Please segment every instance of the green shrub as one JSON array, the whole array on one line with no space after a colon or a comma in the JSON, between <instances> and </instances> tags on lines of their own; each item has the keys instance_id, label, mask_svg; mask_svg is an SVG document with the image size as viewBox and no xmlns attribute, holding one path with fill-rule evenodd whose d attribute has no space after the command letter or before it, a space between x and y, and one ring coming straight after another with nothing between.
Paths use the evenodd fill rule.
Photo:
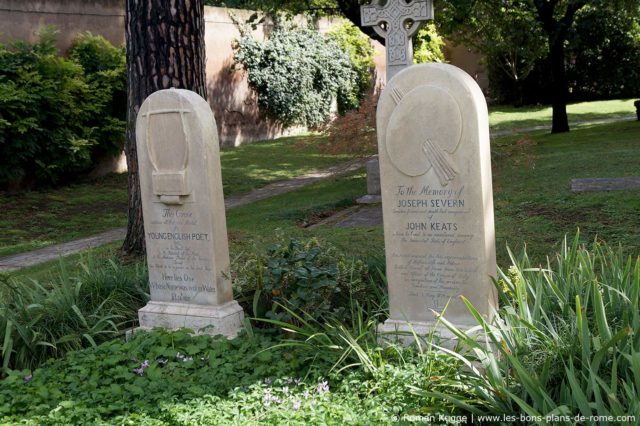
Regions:
<instances>
[{"instance_id":1,"label":"green shrub","mask_svg":"<svg viewBox=\"0 0 640 426\"><path fill-rule=\"evenodd\" d=\"M94 129L92 135L98 142L92 152L92 158L96 159L108 154L112 156L121 152L124 146L127 103L126 58L123 47L117 48L101 36L95 36L88 32L79 36L74 42L69 52L69 58L82 66L92 97L91 101L96 112L84 126Z\"/></svg>"},{"instance_id":2,"label":"green shrub","mask_svg":"<svg viewBox=\"0 0 640 426\"><path fill-rule=\"evenodd\" d=\"M81 63L58 56L55 46L55 32L50 27L42 33L39 41L33 45L18 41L9 46L0 45L0 159L0 184L17 183L28 186L32 184L50 184L83 171L91 165L92 155L98 148L112 153L115 146L122 146L124 131L123 111L114 111L113 98L118 90L123 91L124 71L123 63L114 68L85 72ZM92 39L85 35L76 47L77 58L83 60L87 57L80 51L91 49L78 47Z\"/></svg>"},{"instance_id":3,"label":"green shrub","mask_svg":"<svg viewBox=\"0 0 640 426\"><path fill-rule=\"evenodd\" d=\"M345 21L332 28L327 34L328 38L335 41L342 50L348 54L353 68L357 76L357 85L353 87L354 92L351 97L361 100L371 91L371 86L373 82L374 54L375 52L370 42L370 38L360 31L361 30L349 21ZM353 107L346 106L351 110ZM340 111L343 114L347 111Z\"/></svg>"},{"instance_id":4,"label":"green shrub","mask_svg":"<svg viewBox=\"0 0 640 426\"><path fill-rule=\"evenodd\" d=\"M242 36L237 45L235 61L247 71L249 85L257 92L259 106L268 116L281 122L286 126L300 125L316 128L329 118L333 101L337 100L338 108L341 112L357 107L358 103L357 75L347 53L343 51L335 41L325 38L314 29L291 26L282 22L277 22L267 41L262 42L254 39L248 30L242 30Z\"/></svg>"},{"instance_id":5,"label":"green shrub","mask_svg":"<svg viewBox=\"0 0 640 426\"><path fill-rule=\"evenodd\" d=\"M442 38L437 32L435 24L430 22L426 24L419 30L414 39L414 61L417 63L440 62L444 62L445 58L442 50L445 44L444 40Z\"/></svg>"},{"instance_id":6,"label":"green shrub","mask_svg":"<svg viewBox=\"0 0 640 426\"><path fill-rule=\"evenodd\" d=\"M590 251L579 245L577 236L572 244L565 242L555 261L543 269L534 267L525 254L508 273L501 273L501 282L497 285L502 303L496 320L491 325L465 301L488 336L491 346L476 342L470 336L443 320L465 345L474 349L463 358L472 371L469 379L479 383L475 390L475 413L506 414L521 413L542 418L544 424L546 416L616 416L633 415L640 419L640 339L635 331L640 328L640 259L625 259L621 250L616 251L597 242ZM467 406L468 402L444 395L437 395L451 399L461 407ZM413 391L425 396L437 396L433 393L418 388ZM477 370L473 363L483 366L483 371ZM560 423L575 424L571 419Z\"/></svg>"},{"instance_id":7,"label":"green shrub","mask_svg":"<svg viewBox=\"0 0 640 426\"><path fill-rule=\"evenodd\" d=\"M348 259L335 248L327 244L321 244L316 238L303 242L294 239L282 240L268 248L266 255L252 255L241 267L242 271L236 280L236 284L246 299L251 299L254 316L286 321L295 320L288 309L299 314L303 312L311 313L315 319L320 319L332 313L345 321L350 321L349 308L352 299L366 304L370 278L367 265L360 261Z\"/></svg>"},{"instance_id":8,"label":"green shrub","mask_svg":"<svg viewBox=\"0 0 640 426\"><path fill-rule=\"evenodd\" d=\"M0 358L3 372L13 369L35 368L50 358L60 357L71 351L87 347L117 336L125 329L134 325L137 319L137 311L146 303L148 288L146 267L126 268L112 261L101 264L90 259L81 265L81 271L73 276L68 273L65 265L61 262L59 273L48 283L5 278L0 283Z\"/></svg>"}]
</instances>

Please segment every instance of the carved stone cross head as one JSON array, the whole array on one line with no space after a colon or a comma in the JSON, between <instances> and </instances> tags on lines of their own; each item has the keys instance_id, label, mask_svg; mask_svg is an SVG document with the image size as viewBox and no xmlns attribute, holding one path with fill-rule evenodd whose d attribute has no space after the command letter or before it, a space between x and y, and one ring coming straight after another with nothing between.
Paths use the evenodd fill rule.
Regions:
<instances>
[{"instance_id":1,"label":"carved stone cross head","mask_svg":"<svg viewBox=\"0 0 640 426\"><path fill-rule=\"evenodd\" d=\"M380 0L372 0L370 5L361 6L361 18L363 26L372 26L376 33L386 40L387 64L387 82L391 79L396 73L413 63L413 53L411 39L419 29L422 21L433 19L433 0L387 0L384 6L380 6Z\"/></svg>"}]
</instances>

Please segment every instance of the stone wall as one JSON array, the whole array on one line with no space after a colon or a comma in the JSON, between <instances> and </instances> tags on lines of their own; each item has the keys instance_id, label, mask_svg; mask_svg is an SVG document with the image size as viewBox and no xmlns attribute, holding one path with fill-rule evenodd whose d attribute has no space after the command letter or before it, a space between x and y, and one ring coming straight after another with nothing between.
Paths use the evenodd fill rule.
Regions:
<instances>
[{"instance_id":1,"label":"stone wall","mask_svg":"<svg viewBox=\"0 0 640 426\"><path fill-rule=\"evenodd\" d=\"M115 45L124 44L124 0L0 0L0 43L6 43L13 40L24 40L30 42L37 41L39 30L48 25L54 25L60 30L57 46L63 53L69 48L77 34L87 31L101 35Z\"/></svg>"}]
</instances>

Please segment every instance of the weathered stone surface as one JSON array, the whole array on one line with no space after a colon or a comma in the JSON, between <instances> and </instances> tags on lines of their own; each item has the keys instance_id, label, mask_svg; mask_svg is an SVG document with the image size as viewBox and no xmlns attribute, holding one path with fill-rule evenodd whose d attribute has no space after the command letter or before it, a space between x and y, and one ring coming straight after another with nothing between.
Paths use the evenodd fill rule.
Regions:
<instances>
[{"instance_id":1,"label":"weathered stone surface","mask_svg":"<svg viewBox=\"0 0 640 426\"><path fill-rule=\"evenodd\" d=\"M163 327L171 328L188 327L197 331L234 337L243 325L243 310L233 298L229 270L229 256L217 132L214 117L206 101L192 91L171 89L156 92L147 98L139 111L136 126L137 145L151 296L151 302L139 311L140 326L144 328Z\"/></svg>"},{"instance_id":2,"label":"weathered stone surface","mask_svg":"<svg viewBox=\"0 0 640 426\"><path fill-rule=\"evenodd\" d=\"M421 64L405 69L390 81L381 95L377 112L378 149L380 161L387 274L389 288L390 318L379 328L382 333L414 329L421 334L432 330L437 322L435 312L442 313L446 309L445 317L459 327L472 327L476 323L459 296L467 297L482 315L490 317L497 302L491 277L496 275L495 242L488 118L485 99L476 82L462 70L447 64ZM437 331L444 336L449 336L442 326Z\"/></svg>"},{"instance_id":3,"label":"weathered stone surface","mask_svg":"<svg viewBox=\"0 0 640 426\"><path fill-rule=\"evenodd\" d=\"M378 156L377 155L366 162L367 182L367 195L366 195L357 199L358 204L373 204L380 203L381 201L380 173Z\"/></svg>"},{"instance_id":4,"label":"weathered stone surface","mask_svg":"<svg viewBox=\"0 0 640 426\"><path fill-rule=\"evenodd\" d=\"M355 211L347 215L336 222L334 226L342 228L349 227L375 227L382 224L382 210L379 204L376 206L361 206Z\"/></svg>"},{"instance_id":5,"label":"weathered stone surface","mask_svg":"<svg viewBox=\"0 0 640 426\"><path fill-rule=\"evenodd\" d=\"M377 155L375 157L368 161L366 165L367 177L367 189L369 195L381 195L380 177L379 162Z\"/></svg>"},{"instance_id":6,"label":"weathered stone surface","mask_svg":"<svg viewBox=\"0 0 640 426\"><path fill-rule=\"evenodd\" d=\"M633 177L611 178L599 178L577 179L571 180L571 190L574 192L595 192L602 191L625 190L629 190L640 189L640 176L635 176Z\"/></svg>"}]
</instances>

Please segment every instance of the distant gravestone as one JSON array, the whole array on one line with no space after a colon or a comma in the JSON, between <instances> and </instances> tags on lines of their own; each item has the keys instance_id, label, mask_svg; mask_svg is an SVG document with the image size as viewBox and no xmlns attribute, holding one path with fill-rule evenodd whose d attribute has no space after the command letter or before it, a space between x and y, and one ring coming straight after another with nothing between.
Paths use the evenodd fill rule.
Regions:
<instances>
[{"instance_id":1,"label":"distant gravestone","mask_svg":"<svg viewBox=\"0 0 640 426\"><path fill-rule=\"evenodd\" d=\"M415 330L420 336L430 332L437 321L433 311L441 313L446 307L445 318L459 327L473 327L476 323L459 296L466 296L483 316L490 317L498 299L490 277L496 275L495 241L488 117L485 99L477 83L464 71L448 64L421 64L405 69L389 82L380 97L377 113L378 146L382 181L382 198L387 277L389 289L390 318L379 328L382 333ZM450 334L442 327L437 330L445 337Z\"/></svg>"},{"instance_id":2,"label":"distant gravestone","mask_svg":"<svg viewBox=\"0 0 640 426\"><path fill-rule=\"evenodd\" d=\"M136 125L136 134L151 300L139 313L140 326L144 329L159 327L171 329L186 327L199 332L235 337L243 324L243 310L233 298L229 270L229 257L224 203L222 188L218 138L214 117L207 102L194 92L178 89L156 91L144 101L138 114Z\"/></svg>"},{"instance_id":3,"label":"distant gravestone","mask_svg":"<svg viewBox=\"0 0 640 426\"><path fill-rule=\"evenodd\" d=\"M572 192L596 192L603 191L626 190L635 190L640 189L640 176L630 176L632 177L612 178L597 178L575 179L571 180L570 184Z\"/></svg>"}]
</instances>

